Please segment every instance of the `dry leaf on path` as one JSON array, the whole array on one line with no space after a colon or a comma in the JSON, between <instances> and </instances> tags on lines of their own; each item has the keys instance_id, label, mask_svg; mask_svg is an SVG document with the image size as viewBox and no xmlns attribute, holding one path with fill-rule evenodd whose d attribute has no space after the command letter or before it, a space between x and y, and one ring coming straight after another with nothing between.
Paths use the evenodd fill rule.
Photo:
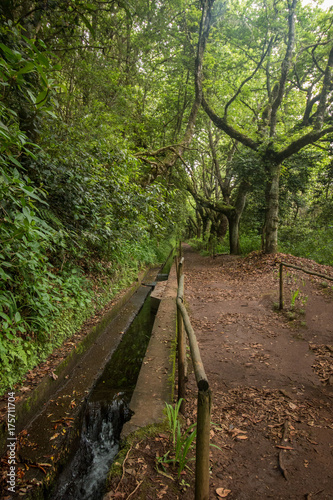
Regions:
<instances>
[{"instance_id":1,"label":"dry leaf on path","mask_svg":"<svg viewBox=\"0 0 333 500\"><path fill-rule=\"evenodd\" d=\"M217 488L216 491L217 495L221 498L226 498L229 494L230 492L231 494L231 490L230 490L223 488Z\"/></svg>"}]
</instances>

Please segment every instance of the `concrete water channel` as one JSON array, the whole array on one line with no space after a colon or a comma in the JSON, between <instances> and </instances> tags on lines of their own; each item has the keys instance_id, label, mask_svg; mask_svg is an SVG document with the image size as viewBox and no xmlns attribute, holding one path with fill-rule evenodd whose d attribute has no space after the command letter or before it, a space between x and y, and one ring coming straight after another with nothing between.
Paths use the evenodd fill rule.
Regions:
<instances>
[{"instance_id":1,"label":"concrete water channel","mask_svg":"<svg viewBox=\"0 0 333 500\"><path fill-rule=\"evenodd\" d=\"M24 471L22 486L18 484L17 493L11 498L39 498L57 500L68 499L97 500L103 497L105 481L109 468L118 452L121 434L123 439L137 428L162 420L165 401L171 401L172 393L174 365L174 343L176 332L176 305L175 301L177 286L174 267L170 272L168 281L163 283L157 280L167 278L172 258L162 270L150 269L127 301L115 314L110 314L90 333L92 337L75 361L65 363L58 375L62 380L56 390L45 403L40 395L39 411L27 421L28 412L21 411L20 425L23 430L20 435L18 450L19 467ZM38 403L38 395L31 400Z\"/></svg>"}]
</instances>

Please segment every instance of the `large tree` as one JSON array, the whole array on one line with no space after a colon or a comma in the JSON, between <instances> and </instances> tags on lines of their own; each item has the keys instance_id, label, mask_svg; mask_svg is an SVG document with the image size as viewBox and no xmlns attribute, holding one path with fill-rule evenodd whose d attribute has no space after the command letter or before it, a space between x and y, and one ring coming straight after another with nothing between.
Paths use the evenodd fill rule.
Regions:
<instances>
[{"instance_id":1,"label":"large tree","mask_svg":"<svg viewBox=\"0 0 333 500\"><path fill-rule=\"evenodd\" d=\"M332 117L330 111L332 100L332 70L333 66L332 17L318 9L311 10L308 6L302 7L299 0L247 2L233 2L220 16L221 4L212 0L202 0L202 26L199 38L197 68L205 67L205 79L202 83L202 72L196 75L197 93L207 114L214 124L232 138L258 154L266 175L266 215L264 229L265 252L276 252L279 208L279 184L281 164L304 148L333 132ZM207 44L210 28L212 36ZM204 57L206 43L208 48Z\"/></svg>"},{"instance_id":2,"label":"large tree","mask_svg":"<svg viewBox=\"0 0 333 500\"><path fill-rule=\"evenodd\" d=\"M247 158L244 163L242 152L243 146L229 138L209 122L205 129L201 126L193 142L193 151L187 154L186 169L188 176L187 180L182 180L196 202L197 211L200 215L203 222L210 221L209 230L211 237L223 237L229 227L230 254L240 254L239 237L239 224L245 205L247 195L253 182L249 167L252 162ZM198 157L197 151L201 151ZM203 226L208 227L206 222ZM207 239L209 234L204 235Z\"/></svg>"}]
</instances>

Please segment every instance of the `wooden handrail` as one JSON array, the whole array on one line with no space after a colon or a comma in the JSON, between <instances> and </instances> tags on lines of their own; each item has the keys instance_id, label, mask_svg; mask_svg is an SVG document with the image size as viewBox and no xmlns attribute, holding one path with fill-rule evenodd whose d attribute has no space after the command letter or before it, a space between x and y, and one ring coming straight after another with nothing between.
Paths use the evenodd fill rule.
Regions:
<instances>
[{"instance_id":1,"label":"wooden handrail","mask_svg":"<svg viewBox=\"0 0 333 500\"><path fill-rule=\"evenodd\" d=\"M326 279L330 281L333 281L333 277L318 273L290 264L281 261L280 266L280 271L279 290L280 294L279 295L279 309L282 310L283 308L283 266L299 270L307 274L315 276Z\"/></svg>"},{"instance_id":2,"label":"wooden handrail","mask_svg":"<svg viewBox=\"0 0 333 500\"><path fill-rule=\"evenodd\" d=\"M178 397L184 398L186 394L186 340L182 330L184 326L188 337L192 361L198 389L197 410L196 462L195 469L195 500L209 500L209 468L210 426L211 414L212 394L201 358L199 348L195 334L191 325L187 311L184 305L184 282L183 265L184 259L182 256L178 262L177 274L178 278L177 306L178 330ZM182 401L181 410L185 410Z\"/></svg>"},{"instance_id":3,"label":"wooden handrail","mask_svg":"<svg viewBox=\"0 0 333 500\"><path fill-rule=\"evenodd\" d=\"M193 366L197 384L198 390L208 390L209 386L208 380L204 369L196 337L192 327L185 307L180 297L177 297L177 305L181 312L183 319L186 332L187 332L191 354Z\"/></svg>"},{"instance_id":4,"label":"wooden handrail","mask_svg":"<svg viewBox=\"0 0 333 500\"><path fill-rule=\"evenodd\" d=\"M323 278L328 280L333 281L333 277L328 276L323 274L317 273L294 265L283 262L281 262L282 265L286 267L288 267L302 271L305 273Z\"/></svg>"}]
</instances>

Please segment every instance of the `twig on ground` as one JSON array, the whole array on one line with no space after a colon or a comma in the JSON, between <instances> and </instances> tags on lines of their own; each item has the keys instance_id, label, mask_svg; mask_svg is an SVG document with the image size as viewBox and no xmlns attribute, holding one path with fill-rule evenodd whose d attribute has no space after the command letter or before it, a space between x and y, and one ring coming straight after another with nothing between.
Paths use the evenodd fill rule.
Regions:
<instances>
[{"instance_id":1,"label":"twig on ground","mask_svg":"<svg viewBox=\"0 0 333 500\"><path fill-rule=\"evenodd\" d=\"M119 481L117 486L114 492L115 493L116 493L124 477L125 473L125 463L128 457L133 445L132 444L128 451L123 462L122 467L122 475L120 481Z\"/></svg>"},{"instance_id":2,"label":"twig on ground","mask_svg":"<svg viewBox=\"0 0 333 500\"><path fill-rule=\"evenodd\" d=\"M127 498L127 500L134 494L141 485L143 482L143 480L141 480L137 485L136 487L132 492Z\"/></svg>"},{"instance_id":3,"label":"twig on ground","mask_svg":"<svg viewBox=\"0 0 333 500\"><path fill-rule=\"evenodd\" d=\"M284 424L284 429L282 438L280 446L282 446L285 448L280 449L279 454L279 466L282 473L285 479L288 480L286 468L284 462L284 454L288 448L286 447L286 443L288 442L289 422L287 419Z\"/></svg>"},{"instance_id":4,"label":"twig on ground","mask_svg":"<svg viewBox=\"0 0 333 500\"><path fill-rule=\"evenodd\" d=\"M312 496L315 496L325 491L323 490L325 489L320 489L322 490L318 490L316 493L312 493L306 494L306 500L310 500L314 497Z\"/></svg>"}]
</instances>

